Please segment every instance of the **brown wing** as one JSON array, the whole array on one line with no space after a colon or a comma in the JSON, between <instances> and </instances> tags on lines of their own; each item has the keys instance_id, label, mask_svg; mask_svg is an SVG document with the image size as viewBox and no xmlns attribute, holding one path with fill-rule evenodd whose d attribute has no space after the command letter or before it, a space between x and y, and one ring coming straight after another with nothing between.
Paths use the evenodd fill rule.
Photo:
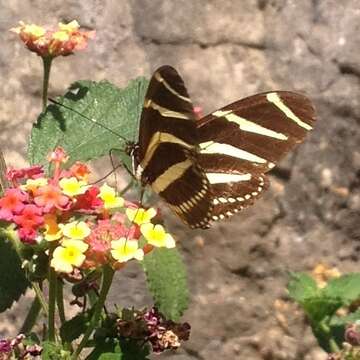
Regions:
<instances>
[{"instance_id":1,"label":"brown wing","mask_svg":"<svg viewBox=\"0 0 360 360\"><path fill-rule=\"evenodd\" d=\"M193 106L182 79L175 69L169 66L163 66L156 70L152 77L145 97L144 106L140 120L139 137L138 143L139 147L138 161L142 163L152 145L153 146L159 133L165 134L169 134L174 138L178 139L186 143L189 147L193 147L196 143L196 124L193 110Z\"/></svg>"},{"instance_id":2,"label":"brown wing","mask_svg":"<svg viewBox=\"0 0 360 360\"><path fill-rule=\"evenodd\" d=\"M283 91L258 94L238 101L212 113L198 121L197 126L199 146L198 162L205 172L211 185L214 208L212 214L213 220L219 220L236 212L252 204L268 187L268 180L265 173L272 169L295 145L301 143L307 134L313 127L315 120L315 111L309 99L302 95Z\"/></svg>"},{"instance_id":3,"label":"brown wing","mask_svg":"<svg viewBox=\"0 0 360 360\"><path fill-rule=\"evenodd\" d=\"M156 71L151 80L146 96L140 124L136 174L140 178L143 185L150 185L154 191L160 195L181 220L193 228L199 227L206 228L209 224L212 207L209 182L207 178L196 162L194 155L196 151L196 122L191 101L183 82L177 71L169 66L163 66Z\"/></svg>"}]
</instances>

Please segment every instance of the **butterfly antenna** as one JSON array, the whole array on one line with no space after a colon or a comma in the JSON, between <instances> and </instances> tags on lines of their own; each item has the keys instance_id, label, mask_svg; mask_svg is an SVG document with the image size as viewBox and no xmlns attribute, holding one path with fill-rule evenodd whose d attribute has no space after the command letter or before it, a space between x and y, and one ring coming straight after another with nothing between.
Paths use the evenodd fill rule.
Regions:
<instances>
[{"instance_id":1,"label":"butterfly antenna","mask_svg":"<svg viewBox=\"0 0 360 360\"><path fill-rule=\"evenodd\" d=\"M74 109L55 100L51 98L47 99L54 104L65 108L75 113L85 119L92 122L98 126L101 127L106 130L120 138L126 142L128 142L128 140L110 128L103 124L98 122L96 119L92 118L90 118L86 116L80 112Z\"/></svg>"}]
</instances>

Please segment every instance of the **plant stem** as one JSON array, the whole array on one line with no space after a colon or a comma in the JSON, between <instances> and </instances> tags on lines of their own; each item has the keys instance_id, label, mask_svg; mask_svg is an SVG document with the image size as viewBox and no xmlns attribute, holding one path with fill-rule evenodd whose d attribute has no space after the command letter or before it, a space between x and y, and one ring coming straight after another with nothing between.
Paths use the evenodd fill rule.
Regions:
<instances>
[{"instance_id":1,"label":"plant stem","mask_svg":"<svg viewBox=\"0 0 360 360\"><path fill-rule=\"evenodd\" d=\"M49 309L43 293L38 283L34 282L32 282L32 287L35 292L37 299L38 299L45 314L46 315L48 315Z\"/></svg>"},{"instance_id":2,"label":"plant stem","mask_svg":"<svg viewBox=\"0 0 360 360\"><path fill-rule=\"evenodd\" d=\"M338 353L340 350L340 349L337 344L335 340L333 339L335 338L330 338L329 341L329 346L332 352L334 353Z\"/></svg>"},{"instance_id":3,"label":"plant stem","mask_svg":"<svg viewBox=\"0 0 360 360\"><path fill-rule=\"evenodd\" d=\"M98 324L100 319L103 307L113 279L114 271L110 266L106 265L103 268L103 275L102 284L98 300L95 306L94 312L90 323L78 347L72 356L71 360L77 360L82 350L86 345L89 339L95 328Z\"/></svg>"},{"instance_id":4,"label":"plant stem","mask_svg":"<svg viewBox=\"0 0 360 360\"><path fill-rule=\"evenodd\" d=\"M42 108L43 112L46 110L48 93L49 82L51 66L52 62L52 57L44 57L42 58L43 62L43 80L42 99Z\"/></svg>"},{"instance_id":5,"label":"plant stem","mask_svg":"<svg viewBox=\"0 0 360 360\"><path fill-rule=\"evenodd\" d=\"M25 334L29 333L32 329L37 319L41 309L41 305L39 299L35 297L32 304L30 309L26 317L20 330L20 333Z\"/></svg>"},{"instance_id":6,"label":"plant stem","mask_svg":"<svg viewBox=\"0 0 360 360\"><path fill-rule=\"evenodd\" d=\"M57 300L57 306L59 313L59 317L62 325L66 320L64 307L63 290L63 284L62 280L58 278L57 281L57 294L56 292Z\"/></svg>"},{"instance_id":7,"label":"plant stem","mask_svg":"<svg viewBox=\"0 0 360 360\"><path fill-rule=\"evenodd\" d=\"M327 323L329 320L330 319L325 319L320 322L320 328L323 333L328 339L328 343L330 348L332 352L336 353L340 351L340 349L337 344L333 336L332 336L330 328Z\"/></svg>"},{"instance_id":8,"label":"plant stem","mask_svg":"<svg viewBox=\"0 0 360 360\"><path fill-rule=\"evenodd\" d=\"M48 281L49 283L49 296L48 300L49 304L48 325L48 340L54 342L55 340L55 314L57 286L57 278L55 270L49 265ZM52 256L53 249L50 249L50 259Z\"/></svg>"}]
</instances>

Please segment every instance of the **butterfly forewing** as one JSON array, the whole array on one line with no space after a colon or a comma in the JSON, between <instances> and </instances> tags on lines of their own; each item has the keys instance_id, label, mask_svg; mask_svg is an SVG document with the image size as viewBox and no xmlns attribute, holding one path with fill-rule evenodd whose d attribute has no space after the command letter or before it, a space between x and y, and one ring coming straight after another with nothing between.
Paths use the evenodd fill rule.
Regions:
<instances>
[{"instance_id":1,"label":"butterfly forewing","mask_svg":"<svg viewBox=\"0 0 360 360\"><path fill-rule=\"evenodd\" d=\"M315 113L312 104L305 96L291 92L280 91L260 94L249 97L229 105L201 119L197 123L199 151L198 156L198 162L207 175L211 187L214 207L212 214L212 219L217 220L230 216L253 203L268 187L268 182L265 173L273 168L295 145L303 141L308 131L312 129L315 121Z\"/></svg>"},{"instance_id":2,"label":"butterfly forewing","mask_svg":"<svg viewBox=\"0 0 360 360\"><path fill-rule=\"evenodd\" d=\"M212 208L209 183L204 173L196 161L197 137L196 122L192 105L182 79L174 68L167 66L163 66L156 71L151 79L144 103L144 107L140 122L138 149L135 158L136 173L144 185L148 185L165 200L172 210L187 224L192 227L208 227Z\"/></svg>"}]
</instances>

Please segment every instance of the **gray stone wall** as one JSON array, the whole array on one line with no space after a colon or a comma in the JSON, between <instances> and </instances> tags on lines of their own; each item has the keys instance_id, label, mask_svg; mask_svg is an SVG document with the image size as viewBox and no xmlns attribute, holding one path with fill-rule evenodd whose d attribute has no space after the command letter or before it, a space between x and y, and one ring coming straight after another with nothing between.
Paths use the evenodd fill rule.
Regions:
<instances>
[{"instance_id":1,"label":"gray stone wall","mask_svg":"<svg viewBox=\"0 0 360 360\"><path fill-rule=\"evenodd\" d=\"M209 231L189 231L176 220L172 219L172 231L178 239L188 266L192 298L191 305L185 316L193 327L191 340L178 355L170 355L175 359L255 359L324 359L325 355L318 348L302 316L288 300L285 289L288 271L310 270L321 261L345 271L358 271L360 228L360 171L360 0L354 0L176 0L60 1L0 0L0 32L1 40L0 63L0 142L11 165L23 165L27 138L32 124L40 109L41 64L38 58L24 49L22 44L8 30L20 20L49 24L76 19L84 26L97 29L97 38L86 51L70 58L57 59L53 68L50 95L61 94L70 83L78 79L107 79L122 87L133 77L150 74L160 64L174 65L183 75L194 102L209 111L245 96L265 90L285 89L304 92L314 100L318 115L318 124L308 140L284 161L272 176L272 187L263 200L231 221L217 224ZM143 289L143 280L135 267L130 267L119 275L110 303L145 305L148 299ZM8 324L19 322L19 312L13 310L0 316L0 336L16 330Z\"/></svg>"}]
</instances>

